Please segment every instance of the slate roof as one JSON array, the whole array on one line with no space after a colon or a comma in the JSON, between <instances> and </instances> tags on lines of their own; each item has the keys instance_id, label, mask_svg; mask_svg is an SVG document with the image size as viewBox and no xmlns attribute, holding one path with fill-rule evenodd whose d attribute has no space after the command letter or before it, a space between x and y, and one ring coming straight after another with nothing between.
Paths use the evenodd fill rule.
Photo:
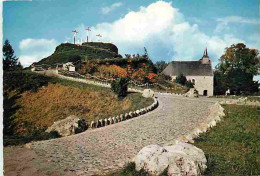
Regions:
<instances>
[{"instance_id":1,"label":"slate roof","mask_svg":"<svg viewBox=\"0 0 260 176\"><path fill-rule=\"evenodd\" d=\"M198 61L173 61L164 69L162 73L166 75L173 76L177 76L181 74L182 73L186 76L213 76L213 71L211 65L211 63L207 64L202 64L200 60Z\"/></svg>"}]
</instances>

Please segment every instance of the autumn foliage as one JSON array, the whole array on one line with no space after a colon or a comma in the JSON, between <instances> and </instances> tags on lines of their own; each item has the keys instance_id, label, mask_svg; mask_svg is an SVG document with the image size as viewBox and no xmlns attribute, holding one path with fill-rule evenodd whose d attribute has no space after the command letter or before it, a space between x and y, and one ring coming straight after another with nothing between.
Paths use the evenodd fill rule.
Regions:
<instances>
[{"instance_id":1,"label":"autumn foliage","mask_svg":"<svg viewBox=\"0 0 260 176\"><path fill-rule=\"evenodd\" d=\"M142 83L147 83L145 82L153 83L157 82L158 78L158 75L154 73L150 73L144 72L146 71L142 68L140 68L136 71L135 71L131 77L131 79Z\"/></svg>"},{"instance_id":2,"label":"autumn foliage","mask_svg":"<svg viewBox=\"0 0 260 176\"><path fill-rule=\"evenodd\" d=\"M149 74L145 77L148 78L149 81L153 83L155 83L157 81L158 77L158 75L154 73L147 73Z\"/></svg>"},{"instance_id":3,"label":"autumn foliage","mask_svg":"<svg viewBox=\"0 0 260 176\"><path fill-rule=\"evenodd\" d=\"M131 78L132 79L140 82L144 82L145 80L146 74L142 68L139 68L138 70L134 72Z\"/></svg>"},{"instance_id":4,"label":"autumn foliage","mask_svg":"<svg viewBox=\"0 0 260 176\"><path fill-rule=\"evenodd\" d=\"M98 67L98 72L95 74L97 75L104 78L114 78L127 77L127 73L126 69L120 67L116 65L100 65L102 66Z\"/></svg>"},{"instance_id":5,"label":"autumn foliage","mask_svg":"<svg viewBox=\"0 0 260 176\"><path fill-rule=\"evenodd\" d=\"M86 61L88 62L84 65L83 65L80 71L79 70L80 74L90 74L103 78L110 79L114 79L123 77L127 77L131 79L132 80L137 81L141 83L153 83L157 82L158 78L158 75L150 71L146 63L141 63L140 67L138 68L134 68L134 67L131 60L128 60L128 62L126 68L124 68L114 64L113 65L109 65L109 63L107 63L100 65L96 64L91 61Z\"/></svg>"}]
</instances>

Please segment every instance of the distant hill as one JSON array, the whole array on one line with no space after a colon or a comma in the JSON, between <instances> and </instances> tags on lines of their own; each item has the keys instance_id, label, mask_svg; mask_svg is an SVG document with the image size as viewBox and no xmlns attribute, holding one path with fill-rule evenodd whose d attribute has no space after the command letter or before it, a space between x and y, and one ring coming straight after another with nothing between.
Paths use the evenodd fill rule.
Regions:
<instances>
[{"instance_id":1,"label":"distant hill","mask_svg":"<svg viewBox=\"0 0 260 176\"><path fill-rule=\"evenodd\" d=\"M115 45L110 43L93 42L89 42L87 43L83 43L82 45L78 45L69 43L63 43L56 47L55 52L51 55L41 60L37 63L33 63L36 65L46 64L49 65L54 65L58 63L64 63L77 60L91 60L95 59L112 58L122 58L122 56L118 54L118 49Z\"/></svg>"},{"instance_id":2,"label":"distant hill","mask_svg":"<svg viewBox=\"0 0 260 176\"><path fill-rule=\"evenodd\" d=\"M77 71L86 60L94 60L99 65L109 64L112 65L114 64L124 68L126 68L130 61L133 68L136 69L143 67L144 62L148 70L152 72L156 73L156 69L151 60L148 59L142 56L140 56L133 58L122 58L122 56L118 54L118 49L115 45L110 43L94 42L90 42L86 43L81 44L83 45L79 45L68 43L63 43L56 47L55 52L51 55L43 59L36 63L32 63L36 66L39 66L43 68L47 68L49 67L56 68L57 64L60 64L68 62L74 62Z\"/></svg>"}]
</instances>

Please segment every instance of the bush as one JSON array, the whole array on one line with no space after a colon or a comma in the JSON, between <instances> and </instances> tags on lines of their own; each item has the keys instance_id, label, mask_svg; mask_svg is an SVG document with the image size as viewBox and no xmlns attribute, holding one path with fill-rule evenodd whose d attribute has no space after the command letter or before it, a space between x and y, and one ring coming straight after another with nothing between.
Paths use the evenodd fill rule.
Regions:
<instances>
[{"instance_id":1,"label":"bush","mask_svg":"<svg viewBox=\"0 0 260 176\"><path fill-rule=\"evenodd\" d=\"M176 83L178 83L182 85L186 85L185 84L187 80L185 75L181 73L180 75L176 77Z\"/></svg>"},{"instance_id":2,"label":"bush","mask_svg":"<svg viewBox=\"0 0 260 176\"><path fill-rule=\"evenodd\" d=\"M3 144L4 146L15 145L22 145L32 141L47 140L61 137L58 133L57 131L52 131L48 133L44 131L46 130L44 129L33 129L31 133L32 134L22 135L4 135L3 140Z\"/></svg>"},{"instance_id":3,"label":"bush","mask_svg":"<svg viewBox=\"0 0 260 176\"><path fill-rule=\"evenodd\" d=\"M131 175L134 176L148 176L148 173L142 169L143 170L137 171L135 169L135 163L133 162L128 163L123 169L122 169L118 175L125 176ZM115 175L117 175L116 173Z\"/></svg>"},{"instance_id":4,"label":"bush","mask_svg":"<svg viewBox=\"0 0 260 176\"><path fill-rule=\"evenodd\" d=\"M127 93L128 79L124 77L122 77L118 79L113 81L111 85L111 90L115 93L116 93L118 97L124 97L128 94Z\"/></svg>"},{"instance_id":5,"label":"bush","mask_svg":"<svg viewBox=\"0 0 260 176\"><path fill-rule=\"evenodd\" d=\"M194 87L193 83L189 80L190 81L186 81L185 86L188 88L194 88Z\"/></svg>"},{"instance_id":6,"label":"bush","mask_svg":"<svg viewBox=\"0 0 260 176\"><path fill-rule=\"evenodd\" d=\"M75 129L75 134L76 134L86 131L88 128L88 126L85 120L81 118L80 119L78 122L78 128Z\"/></svg>"},{"instance_id":7,"label":"bush","mask_svg":"<svg viewBox=\"0 0 260 176\"><path fill-rule=\"evenodd\" d=\"M5 71L3 77L3 85L5 90L17 90L20 92L31 90L35 92L37 91L37 89L43 86L48 85L48 83L51 78L50 78L46 76L31 72L25 71L11 71L9 72Z\"/></svg>"}]
</instances>

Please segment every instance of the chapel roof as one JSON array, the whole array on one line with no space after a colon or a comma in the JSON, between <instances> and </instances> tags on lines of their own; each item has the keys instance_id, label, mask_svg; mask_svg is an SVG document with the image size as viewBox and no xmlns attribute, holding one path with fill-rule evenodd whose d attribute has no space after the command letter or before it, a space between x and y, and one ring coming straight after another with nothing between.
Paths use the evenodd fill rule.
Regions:
<instances>
[{"instance_id":1,"label":"chapel roof","mask_svg":"<svg viewBox=\"0 0 260 176\"><path fill-rule=\"evenodd\" d=\"M166 75L173 76L177 76L181 74L181 73L185 75L186 76L213 76L213 72L211 64L211 62L208 56L207 49L205 49L203 56L200 60L196 61L174 61L170 62L168 66L164 69L162 73ZM206 59L206 63L205 61Z\"/></svg>"}]
</instances>

